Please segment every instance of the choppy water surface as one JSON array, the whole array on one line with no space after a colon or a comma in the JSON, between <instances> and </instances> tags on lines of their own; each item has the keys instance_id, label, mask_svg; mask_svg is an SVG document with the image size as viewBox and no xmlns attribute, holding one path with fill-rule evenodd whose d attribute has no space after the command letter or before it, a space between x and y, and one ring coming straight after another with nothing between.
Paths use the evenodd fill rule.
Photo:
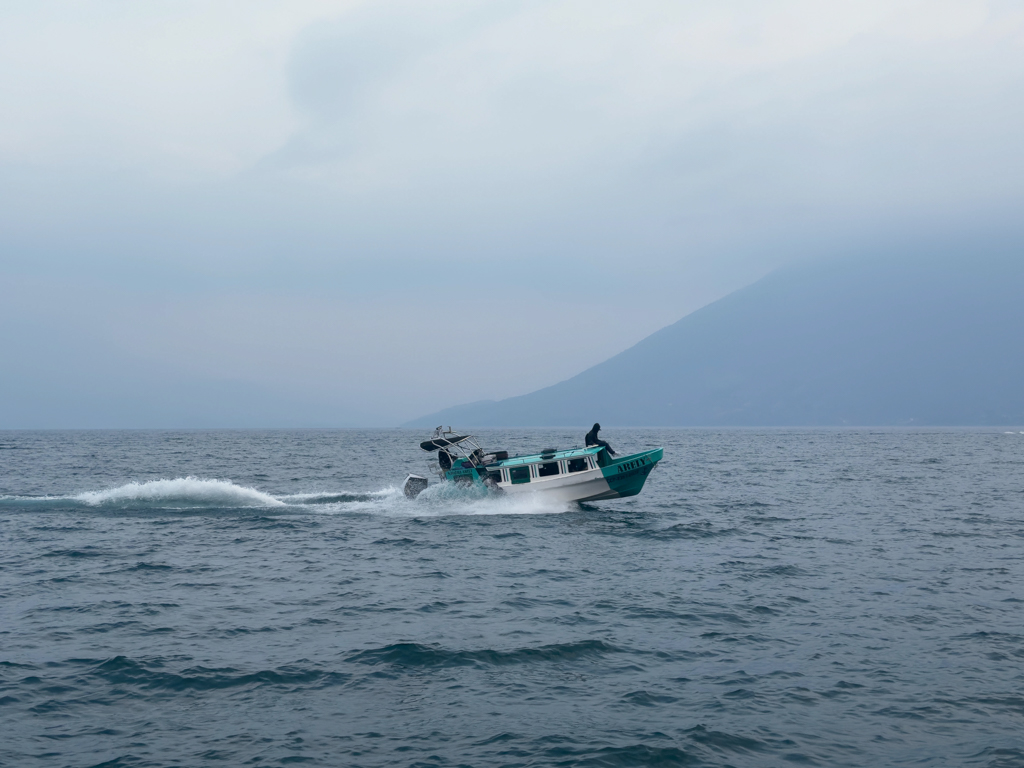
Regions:
<instances>
[{"instance_id":1,"label":"choppy water surface","mask_svg":"<svg viewBox=\"0 0 1024 768\"><path fill-rule=\"evenodd\" d=\"M606 430L604 436L622 450L664 445L667 455L640 497L583 506L465 497L434 490L412 503L395 490L407 471L424 469L417 433L398 431L0 433L0 765L21 766L277 765L293 762L330 766L961 765L1024 766L1024 434L1015 431L794 431ZM485 432L484 445L514 451L578 443L581 433Z\"/></svg>"}]
</instances>

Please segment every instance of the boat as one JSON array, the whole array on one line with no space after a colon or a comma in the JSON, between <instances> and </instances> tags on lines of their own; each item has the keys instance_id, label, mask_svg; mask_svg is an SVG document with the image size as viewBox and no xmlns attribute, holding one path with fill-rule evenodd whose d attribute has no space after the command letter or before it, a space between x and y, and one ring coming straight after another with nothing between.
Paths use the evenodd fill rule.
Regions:
<instances>
[{"instance_id":1,"label":"boat","mask_svg":"<svg viewBox=\"0 0 1024 768\"><path fill-rule=\"evenodd\" d=\"M484 451L472 435L460 435L448 428L437 427L432 438L421 443L419 448L438 456L430 465L441 481L470 486L500 494L542 493L555 500L566 502L587 502L633 496L640 493L649 474L663 457L663 448L655 448L629 455L613 456L607 446L594 446L561 450L550 448L535 454L510 456L507 451ZM414 499L429 485L428 478L411 473L402 486L406 496Z\"/></svg>"}]
</instances>

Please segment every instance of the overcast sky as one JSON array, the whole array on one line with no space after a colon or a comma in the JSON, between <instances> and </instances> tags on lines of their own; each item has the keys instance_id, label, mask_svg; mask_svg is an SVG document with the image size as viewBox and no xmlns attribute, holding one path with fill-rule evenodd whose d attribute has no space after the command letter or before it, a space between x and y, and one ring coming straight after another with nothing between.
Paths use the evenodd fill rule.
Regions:
<instances>
[{"instance_id":1,"label":"overcast sky","mask_svg":"<svg viewBox=\"0 0 1024 768\"><path fill-rule=\"evenodd\" d=\"M1019 236L1024 184L1024 4L973 0L670 2L358 2L266 1L62 2L10 0L0 13L0 427L321 426L390 425L457 403L516 395L565 379L707 303L792 260L871 250L882 242Z\"/></svg>"}]
</instances>

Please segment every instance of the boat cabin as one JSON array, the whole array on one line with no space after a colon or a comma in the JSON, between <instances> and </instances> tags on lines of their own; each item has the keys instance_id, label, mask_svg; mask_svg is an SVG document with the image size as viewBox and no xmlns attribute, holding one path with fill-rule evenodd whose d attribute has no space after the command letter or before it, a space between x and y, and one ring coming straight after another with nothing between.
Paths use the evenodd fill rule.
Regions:
<instances>
[{"instance_id":1,"label":"boat cabin","mask_svg":"<svg viewBox=\"0 0 1024 768\"><path fill-rule=\"evenodd\" d=\"M598 447L547 452L540 454L513 457L486 465L482 469L496 485L517 485L546 480L596 469L604 463L600 461L600 453L605 449Z\"/></svg>"},{"instance_id":2,"label":"boat cabin","mask_svg":"<svg viewBox=\"0 0 1024 768\"><path fill-rule=\"evenodd\" d=\"M438 428L433 438L420 444L423 450L438 451L438 457L432 468L443 479L466 484L482 483L488 485L502 487L541 482L601 468L608 463L607 449L598 446L565 450L547 449L538 454L509 457L507 451L483 451L472 436L460 435Z\"/></svg>"}]
</instances>

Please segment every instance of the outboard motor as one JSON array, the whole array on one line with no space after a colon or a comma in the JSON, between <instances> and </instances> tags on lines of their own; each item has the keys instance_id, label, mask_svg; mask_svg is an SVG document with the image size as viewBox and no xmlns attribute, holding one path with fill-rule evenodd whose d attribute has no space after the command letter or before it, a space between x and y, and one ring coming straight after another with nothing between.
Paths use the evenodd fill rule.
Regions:
<instances>
[{"instance_id":1,"label":"outboard motor","mask_svg":"<svg viewBox=\"0 0 1024 768\"><path fill-rule=\"evenodd\" d=\"M411 499L415 499L420 493L428 487L428 482L427 478L413 474L409 474L406 479L403 485L403 492L405 496Z\"/></svg>"},{"instance_id":2,"label":"outboard motor","mask_svg":"<svg viewBox=\"0 0 1024 768\"><path fill-rule=\"evenodd\" d=\"M443 471L447 471L451 469L453 465L453 457L446 450L442 449L438 453L438 461L439 465Z\"/></svg>"}]
</instances>

